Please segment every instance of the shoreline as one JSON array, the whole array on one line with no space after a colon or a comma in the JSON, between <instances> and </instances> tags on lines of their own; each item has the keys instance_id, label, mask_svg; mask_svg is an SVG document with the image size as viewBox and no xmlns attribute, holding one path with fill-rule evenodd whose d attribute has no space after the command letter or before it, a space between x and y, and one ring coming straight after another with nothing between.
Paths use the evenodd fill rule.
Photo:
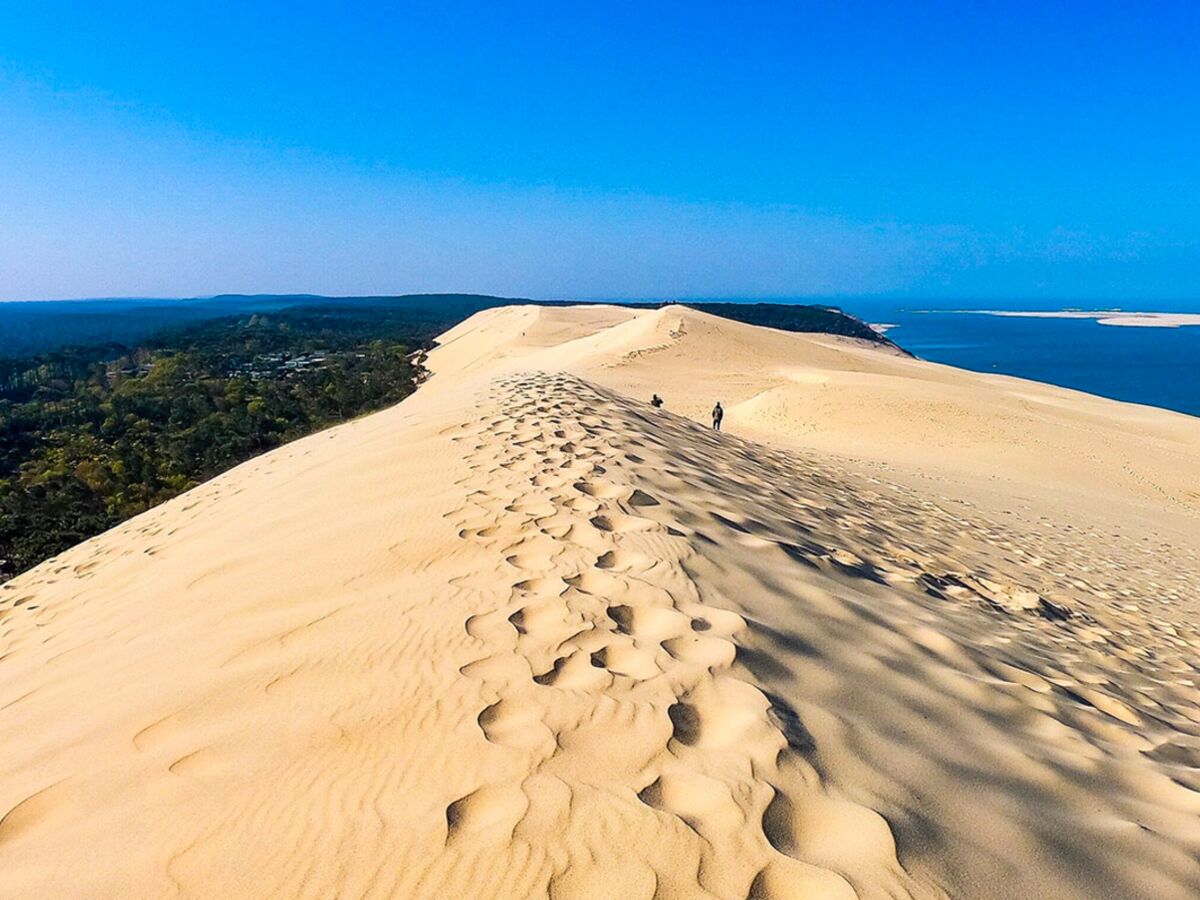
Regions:
<instances>
[{"instance_id":1,"label":"shoreline","mask_svg":"<svg viewBox=\"0 0 1200 900\"><path fill-rule=\"evenodd\" d=\"M918 310L913 312L924 314L945 313L986 315L998 317L1095 320L1098 324L1121 327L1147 327L1172 328L1200 326L1200 313L1179 313L1144 311L1100 310L1089 311L1081 310L1035 311L1005 310L975 310L958 309L954 310Z\"/></svg>"}]
</instances>

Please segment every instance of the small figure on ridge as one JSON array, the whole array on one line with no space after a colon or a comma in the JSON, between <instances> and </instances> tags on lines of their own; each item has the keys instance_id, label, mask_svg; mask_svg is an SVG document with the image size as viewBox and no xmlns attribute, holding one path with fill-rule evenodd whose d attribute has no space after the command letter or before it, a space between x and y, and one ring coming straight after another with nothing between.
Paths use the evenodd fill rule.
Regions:
<instances>
[{"instance_id":1,"label":"small figure on ridge","mask_svg":"<svg viewBox=\"0 0 1200 900\"><path fill-rule=\"evenodd\" d=\"M721 403L718 401L712 411L713 427L714 430L720 431L724 413Z\"/></svg>"},{"instance_id":2,"label":"small figure on ridge","mask_svg":"<svg viewBox=\"0 0 1200 900\"><path fill-rule=\"evenodd\" d=\"M652 406L656 408L662 408L664 401L656 392L652 397L651 402Z\"/></svg>"}]
</instances>

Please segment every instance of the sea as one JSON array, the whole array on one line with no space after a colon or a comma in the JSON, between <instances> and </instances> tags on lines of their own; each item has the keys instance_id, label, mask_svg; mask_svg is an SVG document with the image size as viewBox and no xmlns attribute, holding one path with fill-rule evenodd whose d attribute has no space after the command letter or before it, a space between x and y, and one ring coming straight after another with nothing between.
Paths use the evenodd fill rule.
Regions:
<instances>
[{"instance_id":1,"label":"sea","mask_svg":"<svg viewBox=\"0 0 1200 900\"><path fill-rule=\"evenodd\" d=\"M980 372L1005 374L1045 382L1119 400L1159 407L1200 417L1200 326L1168 328L1102 325L1094 319L1028 318L990 315L968 309L1016 311L1115 310L1200 314L1200 301L1167 303L1145 301L1101 304L1025 301L888 301L875 298L840 298L827 302L870 323L888 325L887 337L920 358Z\"/></svg>"}]
</instances>

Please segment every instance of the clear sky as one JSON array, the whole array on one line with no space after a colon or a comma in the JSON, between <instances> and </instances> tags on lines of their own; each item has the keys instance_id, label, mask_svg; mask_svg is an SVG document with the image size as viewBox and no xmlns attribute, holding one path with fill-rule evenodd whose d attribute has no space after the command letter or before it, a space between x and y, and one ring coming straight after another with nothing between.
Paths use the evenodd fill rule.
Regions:
<instances>
[{"instance_id":1,"label":"clear sky","mask_svg":"<svg viewBox=\"0 0 1200 900\"><path fill-rule=\"evenodd\" d=\"M0 298L199 295L225 291L351 293L471 291L540 297L828 296L877 293L903 297L1187 298L1200 296L1200 8L1197 2L821 2L555 3L163 2L7 0L0 4Z\"/></svg>"}]
</instances>

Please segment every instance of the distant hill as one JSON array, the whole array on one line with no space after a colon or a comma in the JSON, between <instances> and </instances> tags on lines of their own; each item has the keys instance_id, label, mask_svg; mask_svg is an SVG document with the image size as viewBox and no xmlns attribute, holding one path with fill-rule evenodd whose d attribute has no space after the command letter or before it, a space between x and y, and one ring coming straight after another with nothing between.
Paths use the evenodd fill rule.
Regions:
<instances>
[{"instance_id":1,"label":"distant hill","mask_svg":"<svg viewBox=\"0 0 1200 900\"><path fill-rule=\"evenodd\" d=\"M105 299L0 303L0 358L22 358L68 346L111 344L132 345L169 328L234 315L277 311L297 307L320 306L372 306L387 305L408 310L418 320L457 322L484 308L527 300L471 295L447 294L386 297L327 298L315 295L221 295L209 298L179 299Z\"/></svg>"},{"instance_id":2,"label":"distant hill","mask_svg":"<svg viewBox=\"0 0 1200 900\"><path fill-rule=\"evenodd\" d=\"M243 304L246 309L257 303L271 304L275 309L284 306L315 311L322 309L335 310L342 316L349 310L378 312L382 308L404 316L408 321L444 324L445 329L484 309L520 303L554 306L570 306L604 302L568 300L552 301L465 294L415 294L395 296L371 296L336 298L311 295L264 296L225 295L214 298L212 302ZM816 305L761 302L701 302L682 304L711 314L741 322L795 332L836 334L888 345L894 344L860 320L835 307ZM636 308L659 308L671 302L639 301L620 304Z\"/></svg>"},{"instance_id":3,"label":"distant hill","mask_svg":"<svg viewBox=\"0 0 1200 900\"><path fill-rule=\"evenodd\" d=\"M574 304L579 301L544 301L471 294L420 294L388 296L331 297L303 294L279 295L250 295L228 294L207 298L181 299L112 299L0 303L0 358L23 358L69 346L110 344L133 345L164 330L227 316L300 309L315 315L336 313L339 318L383 315L436 334L484 309L516 303ZM831 307L772 303L699 302L686 304L726 318L790 331L838 334L886 344L892 344L859 320ZM640 308L656 308L663 303L645 302L628 304Z\"/></svg>"},{"instance_id":4,"label":"distant hill","mask_svg":"<svg viewBox=\"0 0 1200 900\"><path fill-rule=\"evenodd\" d=\"M714 302L710 303L691 303L687 305L705 312L744 323L794 332L835 334L895 346L891 341L862 321L836 308L823 306L773 303L743 303Z\"/></svg>"}]
</instances>

